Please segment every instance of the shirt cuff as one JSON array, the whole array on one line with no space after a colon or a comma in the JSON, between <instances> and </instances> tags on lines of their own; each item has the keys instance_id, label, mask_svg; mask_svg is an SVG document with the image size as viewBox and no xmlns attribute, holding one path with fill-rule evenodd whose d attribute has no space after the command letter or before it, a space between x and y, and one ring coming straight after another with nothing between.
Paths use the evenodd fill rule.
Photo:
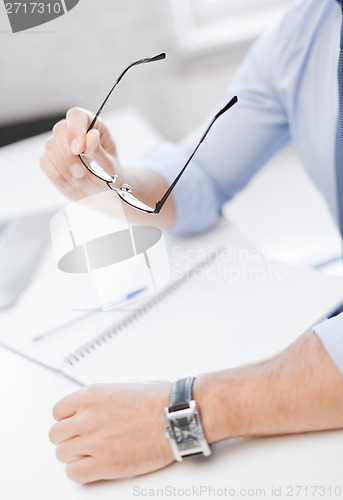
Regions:
<instances>
[{"instance_id":1,"label":"shirt cuff","mask_svg":"<svg viewBox=\"0 0 343 500\"><path fill-rule=\"evenodd\" d=\"M321 323L314 328L314 330L317 334L321 340L324 346L328 353L331 357L343 376L343 312L337 316Z\"/></svg>"}]
</instances>

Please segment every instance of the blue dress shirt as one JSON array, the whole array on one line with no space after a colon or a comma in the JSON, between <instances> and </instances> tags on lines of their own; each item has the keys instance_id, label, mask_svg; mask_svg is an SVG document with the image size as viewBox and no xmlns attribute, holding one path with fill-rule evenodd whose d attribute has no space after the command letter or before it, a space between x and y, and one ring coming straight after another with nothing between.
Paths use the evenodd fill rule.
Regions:
<instances>
[{"instance_id":1,"label":"blue dress shirt","mask_svg":"<svg viewBox=\"0 0 343 500\"><path fill-rule=\"evenodd\" d=\"M338 220L335 178L335 138L338 108L338 96L337 75L342 15L340 5L334 0L297 0L288 10L280 22L265 34L254 44L225 97L218 107L226 102L234 94L239 95L239 103L216 123L174 191L176 218L173 233L181 235L188 235L208 229L215 224L221 212L222 205L235 195L271 157L290 141L294 143L309 175L323 194L335 219ZM178 144L165 144L145 158L144 165L159 172L169 185L190 154L206 125ZM337 317L314 328L343 375L343 313Z\"/></svg>"}]
</instances>

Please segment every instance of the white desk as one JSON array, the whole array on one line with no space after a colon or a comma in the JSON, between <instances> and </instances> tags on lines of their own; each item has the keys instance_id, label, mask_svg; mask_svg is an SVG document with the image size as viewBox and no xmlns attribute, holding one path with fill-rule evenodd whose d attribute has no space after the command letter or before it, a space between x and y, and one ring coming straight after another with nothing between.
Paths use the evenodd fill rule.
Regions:
<instances>
[{"instance_id":1,"label":"white desk","mask_svg":"<svg viewBox=\"0 0 343 500\"><path fill-rule=\"evenodd\" d=\"M59 375L44 369L8 351L0 349L0 364L2 376L0 380L1 408L0 449L0 498L6 500L23 500L27 498L41 500L81 499L112 500L116 498L125 500L138 497L158 495L157 488L166 488L164 497L175 498L190 496L192 487L196 489L193 495L200 494L200 487L216 489L217 497L237 498L239 494L245 496L271 499L277 496L278 490L273 494L273 488L282 487L280 498L289 498L298 494L298 498L314 498L312 486L332 487L332 499L335 487L341 487L341 496L343 496L343 483L341 469L343 461L343 431L296 436L226 442L216 446L212 458L208 461L177 464L149 476L82 487L69 481L64 474L64 466L55 459L54 448L48 441L47 434L52 423L51 408L58 399L78 388L73 383ZM0 162L3 182L0 188L1 216L57 206L63 203L63 199L45 179L36 166L41 149L42 138L16 147L5 148L0 154ZM120 117L121 123L133 120L138 128L147 126L132 114ZM200 498L216 498L213 492L202 490ZM299 493L297 489L286 489L293 486L308 487ZM17 185L18 174L28 179ZM171 496L169 488L177 488L175 494ZM155 140L151 132L150 139L152 145ZM131 123L128 129L132 131L134 127ZM330 498L327 488L325 498ZM1 332L1 317L0 313L0 336Z\"/></svg>"},{"instance_id":2,"label":"white desk","mask_svg":"<svg viewBox=\"0 0 343 500\"><path fill-rule=\"evenodd\" d=\"M154 488L170 485L180 488L208 485L214 488L230 487L235 488L265 488L269 493L263 498L272 498L270 491L273 486L302 485L342 485L343 432L334 432L311 435L261 439L224 443L215 447L212 458L206 462L177 464L149 476L136 479L106 483L84 487L72 483L65 477L63 465L54 458L54 447L48 442L47 433L52 423L51 407L57 399L74 390L76 386L62 377L47 371L4 350L0 350L0 365L3 376L0 381L1 409L0 498L10 500L35 499L39 500L84 499L109 500L134 498L133 487ZM288 498L285 489L282 498Z\"/></svg>"}]
</instances>

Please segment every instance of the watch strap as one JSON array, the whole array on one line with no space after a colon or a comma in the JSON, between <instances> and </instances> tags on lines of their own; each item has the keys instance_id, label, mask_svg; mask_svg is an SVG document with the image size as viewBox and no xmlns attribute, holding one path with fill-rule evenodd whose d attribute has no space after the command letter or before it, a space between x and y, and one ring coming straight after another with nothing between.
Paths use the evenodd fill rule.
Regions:
<instances>
[{"instance_id":1,"label":"watch strap","mask_svg":"<svg viewBox=\"0 0 343 500\"><path fill-rule=\"evenodd\" d=\"M188 377L181 379L177 380L173 385L171 391L169 403L169 411L172 412L181 410L189 408L189 404L192 399L192 391L195 377Z\"/></svg>"}]
</instances>

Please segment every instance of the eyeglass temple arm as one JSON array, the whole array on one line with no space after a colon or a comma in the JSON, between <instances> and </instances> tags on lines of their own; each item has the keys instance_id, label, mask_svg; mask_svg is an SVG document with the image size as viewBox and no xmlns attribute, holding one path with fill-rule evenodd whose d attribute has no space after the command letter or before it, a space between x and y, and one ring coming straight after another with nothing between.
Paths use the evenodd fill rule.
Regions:
<instances>
[{"instance_id":1,"label":"eyeglass temple arm","mask_svg":"<svg viewBox=\"0 0 343 500\"><path fill-rule=\"evenodd\" d=\"M87 130L87 132L88 132L93 129L94 126L99 116L107 102L112 93L121 80L124 76L129 70L131 68L137 65L143 64L160 60L167 58L165 53L161 53L157 55L150 58L147 58L136 61L132 63L122 72L118 78L102 104L97 112Z\"/></svg>"},{"instance_id":2,"label":"eyeglass temple arm","mask_svg":"<svg viewBox=\"0 0 343 500\"><path fill-rule=\"evenodd\" d=\"M227 111L235 104L238 102L238 97L234 96L215 116L201 138L199 142L189 158L184 166L176 178L166 192L160 201L156 203L155 213L158 214L167 200L174 188L188 166L191 161L210 130L217 119L223 114Z\"/></svg>"}]
</instances>

